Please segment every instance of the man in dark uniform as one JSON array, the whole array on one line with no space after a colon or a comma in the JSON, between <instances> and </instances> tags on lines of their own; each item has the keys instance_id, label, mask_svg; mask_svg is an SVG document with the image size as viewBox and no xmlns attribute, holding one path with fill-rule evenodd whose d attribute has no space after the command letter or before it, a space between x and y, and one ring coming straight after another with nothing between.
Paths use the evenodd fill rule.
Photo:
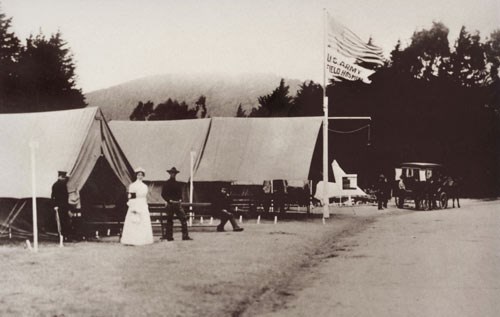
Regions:
<instances>
[{"instance_id":1,"label":"man in dark uniform","mask_svg":"<svg viewBox=\"0 0 500 317\"><path fill-rule=\"evenodd\" d=\"M427 180L426 193L429 202L428 206L430 210L438 208L437 207L437 202L436 202L439 186L439 185L434 175L433 175Z\"/></svg>"},{"instance_id":2,"label":"man in dark uniform","mask_svg":"<svg viewBox=\"0 0 500 317\"><path fill-rule=\"evenodd\" d=\"M64 240L68 240L70 235L72 234L71 225L70 211L69 204L68 200L69 196L67 188L67 172L63 171L58 171L58 177L57 181L53 184L51 197L54 208L56 212L56 219L59 219L58 228L60 224L60 233L64 238Z\"/></svg>"},{"instance_id":3,"label":"man in dark uniform","mask_svg":"<svg viewBox=\"0 0 500 317\"><path fill-rule=\"evenodd\" d=\"M389 188L387 180L383 174L382 173L379 177L377 184L377 194L376 194L378 205L378 210L383 210L381 209L387 208L387 204L389 193L388 194Z\"/></svg>"},{"instance_id":4,"label":"man in dark uniform","mask_svg":"<svg viewBox=\"0 0 500 317\"><path fill-rule=\"evenodd\" d=\"M286 212L285 207L285 203L287 191L287 184L285 180L273 180L273 187L275 206L275 211L279 211L280 213L284 213Z\"/></svg>"},{"instance_id":5,"label":"man in dark uniform","mask_svg":"<svg viewBox=\"0 0 500 317\"><path fill-rule=\"evenodd\" d=\"M226 187L223 186L217 194L216 194L212 203L212 207L220 216L221 223L217 227L217 232L222 232L226 230L224 230L225 224L229 221L233 227L233 231L239 232L245 230L240 227L235 220L233 214L229 211L231 207L231 200L230 195Z\"/></svg>"},{"instance_id":6,"label":"man in dark uniform","mask_svg":"<svg viewBox=\"0 0 500 317\"><path fill-rule=\"evenodd\" d=\"M182 199L182 184L175 179L177 174L179 171L174 167L170 168L172 169L166 171L170 174L170 178L166 182L162 189L162 197L167 203L166 209L167 219L165 235L163 238L169 241L174 240L173 235L173 219L175 213L181 223L182 235L182 240L193 240L189 236L188 232L186 216L184 211L181 205Z\"/></svg>"}]
</instances>

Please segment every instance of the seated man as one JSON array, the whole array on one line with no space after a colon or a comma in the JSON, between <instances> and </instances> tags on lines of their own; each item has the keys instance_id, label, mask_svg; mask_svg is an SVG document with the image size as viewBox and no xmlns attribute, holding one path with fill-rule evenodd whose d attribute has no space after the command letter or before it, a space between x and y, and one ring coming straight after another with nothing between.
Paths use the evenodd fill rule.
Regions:
<instances>
[{"instance_id":1,"label":"seated man","mask_svg":"<svg viewBox=\"0 0 500 317\"><path fill-rule=\"evenodd\" d=\"M237 223L234 218L233 213L229 212L230 208L231 199L226 187L222 186L220 192L216 194L212 203L212 206L215 211L219 213L221 222L217 227L217 231L220 232L226 231L224 229L225 224L229 221L233 227L233 231L237 231L238 232L243 231L243 228L239 227Z\"/></svg>"}]
</instances>

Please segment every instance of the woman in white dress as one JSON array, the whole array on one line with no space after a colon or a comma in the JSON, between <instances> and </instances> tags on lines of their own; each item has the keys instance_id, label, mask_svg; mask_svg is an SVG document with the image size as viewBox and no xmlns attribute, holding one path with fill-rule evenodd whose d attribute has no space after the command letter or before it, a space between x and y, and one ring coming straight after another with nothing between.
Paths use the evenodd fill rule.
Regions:
<instances>
[{"instance_id":1,"label":"woman in white dress","mask_svg":"<svg viewBox=\"0 0 500 317\"><path fill-rule=\"evenodd\" d=\"M146 199L148 191L148 187L142 181L145 175L145 170L141 168L137 168L135 171L137 180L130 185L128 191L128 196L129 200L127 204L129 207L126 216L122 232L121 243L127 245L144 245L153 243L153 235L149 211L147 201Z\"/></svg>"}]
</instances>

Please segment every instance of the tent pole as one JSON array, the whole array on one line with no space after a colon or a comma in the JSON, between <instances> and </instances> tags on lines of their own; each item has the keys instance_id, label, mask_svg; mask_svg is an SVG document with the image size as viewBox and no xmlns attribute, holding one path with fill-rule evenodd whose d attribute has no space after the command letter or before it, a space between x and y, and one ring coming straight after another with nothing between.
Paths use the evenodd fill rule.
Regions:
<instances>
[{"instance_id":1,"label":"tent pole","mask_svg":"<svg viewBox=\"0 0 500 317\"><path fill-rule=\"evenodd\" d=\"M323 124L323 218L329 218L330 215L329 210L328 185L328 98L326 95L327 82L326 77L326 51L327 47L326 36L326 24L327 14L326 9L323 9L324 21L323 55L324 59L323 66L323 79L324 83L323 88L323 109L324 113Z\"/></svg>"},{"instance_id":2,"label":"tent pole","mask_svg":"<svg viewBox=\"0 0 500 317\"><path fill-rule=\"evenodd\" d=\"M38 236L37 215L36 192L36 178L35 151L37 147L37 143L33 141L30 144L31 159L32 179L32 206L33 228L33 234L34 252L38 252Z\"/></svg>"},{"instance_id":3,"label":"tent pole","mask_svg":"<svg viewBox=\"0 0 500 317\"><path fill-rule=\"evenodd\" d=\"M192 208L193 201L193 187L194 189L193 183L194 165L194 161L195 151L191 151L190 154L190 189L189 196L190 208L189 206L190 212L190 218L192 215L193 206Z\"/></svg>"}]
</instances>

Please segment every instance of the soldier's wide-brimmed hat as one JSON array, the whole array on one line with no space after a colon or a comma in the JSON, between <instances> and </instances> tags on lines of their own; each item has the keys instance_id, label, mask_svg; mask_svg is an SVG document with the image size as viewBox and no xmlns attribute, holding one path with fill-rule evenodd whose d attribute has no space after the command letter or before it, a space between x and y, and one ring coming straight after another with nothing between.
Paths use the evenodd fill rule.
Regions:
<instances>
[{"instance_id":1,"label":"soldier's wide-brimmed hat","mask_svg":"<svg viewBox=\"0 0 500 317\"><path fill-rule=\"evenodd\" d=\"M67 176L67 172L65 171L58 171L58 176L65 177Z\"/></svg>"},{"instance_id":2,"label":"soldier's wide-brimmed hat","mask_svg":"<svg viewBox=\"0 0 500 317\"><path fill-rule=\"evenodd\" d=\"M174 173L176 174L180 172L180 171L175 168L177 167L173 167L170 169L166 171L169 173Z\"/></svg>"},{"instance_id":3,"label":"soldier's wide-brimmed hat","mask_svg":"<svg viewBox=\"0 0 500 317\"><path fill-rule=\"evenodd\" d=\"M134 169L135 174L141 173L145 175L145 169L141 167L136 167L138 168Z\"/></svg>"}]
</instances>

